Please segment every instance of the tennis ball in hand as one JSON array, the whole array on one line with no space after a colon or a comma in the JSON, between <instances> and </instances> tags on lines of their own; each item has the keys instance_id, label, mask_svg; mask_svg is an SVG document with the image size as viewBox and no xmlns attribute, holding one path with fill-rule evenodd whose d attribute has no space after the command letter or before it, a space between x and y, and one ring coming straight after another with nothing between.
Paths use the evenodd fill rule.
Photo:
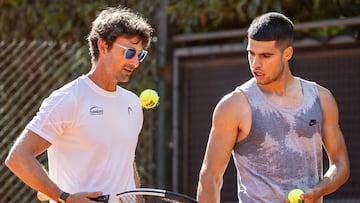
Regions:
<instances>
[{"instance_id":1,"label":"tennis ball in hand","mask_svg":"<svg viewBox=\"0 0 360 203\"><path fill-rule=\"evenodd\" d=\"M141 104L144 108L149 109L153 108L158 104L159 98L159 97L156 91L151 89L145 89L145 90L141 92L140 96L140 100Z\"/></svg>"},{"instance_id":2,"label":"tennis ball in hand","mask_svg":"<svg viewBox=\"0 0 360 203\"><path fill-rule=\"evenodd\" d=\"M304 193L301 189L295 189L291 190L288 194L288 199L290 203L302 203L303 201L304 200L300 199L300 195Z\"/></svg>"}]
</instances>

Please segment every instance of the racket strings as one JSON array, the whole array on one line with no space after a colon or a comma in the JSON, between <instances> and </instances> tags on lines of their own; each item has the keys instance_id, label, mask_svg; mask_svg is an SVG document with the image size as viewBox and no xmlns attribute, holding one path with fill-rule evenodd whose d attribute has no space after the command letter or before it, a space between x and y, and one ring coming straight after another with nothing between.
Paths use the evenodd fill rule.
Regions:
<instances>
[{"instance_id":1,"label":"racket strings","mask_svg":"<svg viewBox=\"0 0 360 203\"><path fill-rule=\"evenodd\" d=\"M143 196L144 195L125 195L127 196L123 196L120 198L120 202L123 203L144 203L146 202Z\"/></svg>"},{"instance_id":2,"label":"racket strings","mask_svg":"<svg viewBox=\"0 0 360 203\"><path fill-rule=\"evenodd\" d=\"M165 201L163 202L177 203L182 203L176 200L173 200L165 198L161 198Z\"/></svg>"},{"instance_id":3,"label":"racket strings","mask_svg":"<svg viewBox=\"0 0 360 203\"><path fill-rule=\"evenodd\" d=\"M119 198L122 199L118 202L125 203L181 203L181 201L179 201L172 199L161 197L156 196L138 195L126 195Z\"/></svg>"}]
</instances>

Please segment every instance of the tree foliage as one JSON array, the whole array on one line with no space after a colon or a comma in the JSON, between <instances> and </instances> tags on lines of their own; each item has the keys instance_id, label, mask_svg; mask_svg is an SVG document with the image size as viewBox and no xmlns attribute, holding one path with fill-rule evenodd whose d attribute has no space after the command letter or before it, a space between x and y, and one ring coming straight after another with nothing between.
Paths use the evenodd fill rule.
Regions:
<instances>
[{"instance_id":1,"label":"tree foliage","mask_svg":"<svg viewBox=\"0 0 360 203\"><path fill-rule=\"evenodd\" d=\"M0 34L0 39L4 40L23 39L67 40L84 41L90 29L91 23L95 18L98 11L108 6L125 6L139 12L150 21L154 15L157 6L156 2L143 1L135 2L137 1L101 0L94 1L92 0L84 0L80 1L64 0L38 1L34 0L0 0L0 28L2 32Z\"/></svg>"},{"instance_id":2,"label":"tree foliage","mask_svg":"<svg viewBox=\"0 0 360 203\"><path fill-rule=\"evenodd\" d=\"M170 22L174 23L179 28L177 33L189 33L209 31L242 28L247 27L253 18L262 13L270 11L275 11L283 13L293 20L295 23L347 17L356 16L360 15L360 2L357 0L309 0L305 1L293 0L212 0L199 0L195 1L189 0L184 0L180 1L176 0L170 0L168 8Z\"/></svg>"},{"instance_id":3,"label":"tree foliage","mask_svg":"<svg viewBox=\"0 0 360 203\"><path fill-rule=\"evenodd\" d=\"M355 16L360 16L360 0L309 0L305 1L293 0L183 0L168 0L168 6L166 10L168 14L171 33L176 34L192 33L221 30L241 28L247 27L250 22L255 16L268 11L276 11L281 12L290 17L295 23ZM113 6L122 5L130 8L142 14L155 28L157 25L158 10L160 2L166 0L141 0L137 1L125 0L84 0L80 1L64 0L39 1L33 0L0 0L0 27L1 31L0 36L0 40L27 39L68 40L84 41L89 31L91 21L95 18L97 11L108 6ZM327 30L324 32L332 32Z\"/></svg>"}]
</instances>

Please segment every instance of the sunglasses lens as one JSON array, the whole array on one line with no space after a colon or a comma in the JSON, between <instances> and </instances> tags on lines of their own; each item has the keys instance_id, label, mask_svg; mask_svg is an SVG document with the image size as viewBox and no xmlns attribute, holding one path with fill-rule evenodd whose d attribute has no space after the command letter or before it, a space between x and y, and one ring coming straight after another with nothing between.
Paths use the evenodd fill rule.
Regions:
<instances>
[{"instance_id":1,"label":"sunglasses lens","mask_svg":"<svg viewBox=\"0 0 360 203\"><path fill-rule=\"evenodd\" d=\"M127 59L131 59L135 56L137 52L136 49L132 48L129 48L120 44L115 44L118 46L124 49L125 49L125 56L123 56ZM141 50L139 54L138 52L138 58L139 62L142 62L145 58L147 54L147 51L145 50Z\"/></svg>"},{"instance_id":2,"label":"sunglasses lens","mask_svg":"<svg viewBox=\"0 0 360 203\"><path fill-rule=\"evenodd\" d=\"M139 63L140 62L142 62L145 58L147 54L147 51L143 50L138 54Z\"/></svg>"},{"instance_id":3,"label":"sunglasses lens","mask_svg":"<svg viewBox=\"0 0 360 203\"><path fill-rule=\"evenodd\" d=\"M130 59L134 57L136 53L136 50L131 48L129 48L126 50L125 57L128 59Z\"/></svg>"}]
</instances>

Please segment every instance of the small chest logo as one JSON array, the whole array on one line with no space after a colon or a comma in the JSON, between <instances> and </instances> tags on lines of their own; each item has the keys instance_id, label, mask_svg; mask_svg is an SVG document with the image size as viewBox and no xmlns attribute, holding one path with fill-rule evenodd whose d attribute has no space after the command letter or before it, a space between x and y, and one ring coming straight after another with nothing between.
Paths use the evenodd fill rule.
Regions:
<instances>
[{"instance_id":1,"label":"small chest logo","mask_svg":"<svg viewBox=\"0 0 360 203\"><path fill-rule=\"evenodd\" d=\"M313 126L317 124L317 120L312 119L311 121L310 119L309 126Z\"/></svg>"},{"instance_id":2,"label":"small chest logo","mask_svg":"<svg viewBox=\"0 0 360 203\"><path fill-rule=\"evenodd\" d=\"M101 107L95 106L93 107L91 107L90 110L90 115L103 115L104 113L103 109Z\"/></svg>"}]
</instances>

